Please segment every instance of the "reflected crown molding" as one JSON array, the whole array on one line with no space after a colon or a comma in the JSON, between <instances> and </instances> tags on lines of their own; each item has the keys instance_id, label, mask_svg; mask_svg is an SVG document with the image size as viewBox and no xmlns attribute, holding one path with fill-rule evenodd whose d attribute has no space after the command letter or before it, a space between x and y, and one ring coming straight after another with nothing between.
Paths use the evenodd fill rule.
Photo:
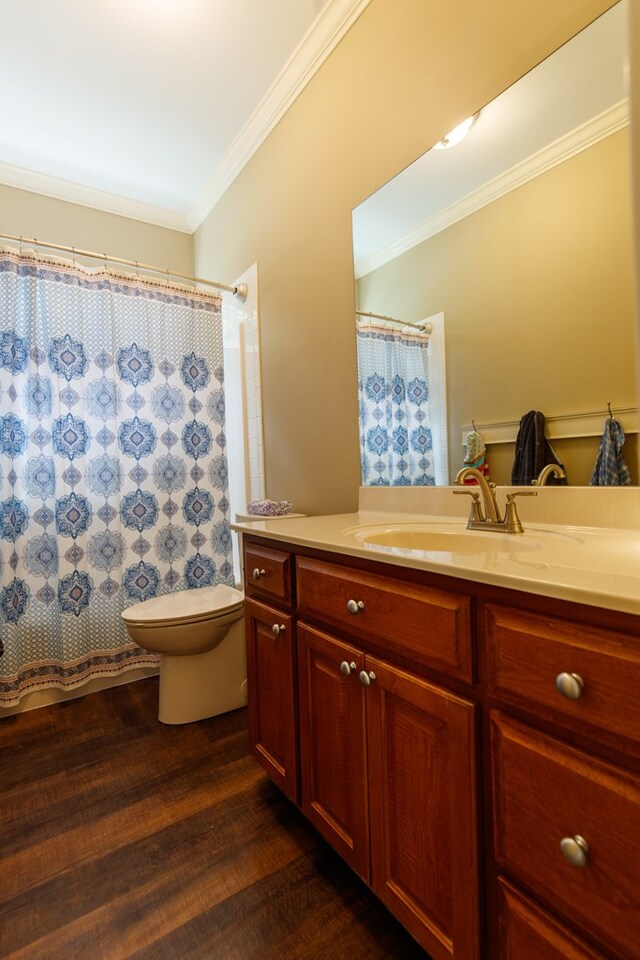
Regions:
<instances>
[{"instance_id":1,"label":"reflected crown molding","mask_svg":"<svg viewBox=\"0 0 640 960\"><path fill-rule=\"evenodd\" d=\"M629 124L630 114L629 100L625 99L508 170L481 187L452 204L425 222L421 226L369 256L361 259L355 265L355 277L359 279L390 262L431 237L538 176L612 135Z\"/></svg>"}]
</instances>

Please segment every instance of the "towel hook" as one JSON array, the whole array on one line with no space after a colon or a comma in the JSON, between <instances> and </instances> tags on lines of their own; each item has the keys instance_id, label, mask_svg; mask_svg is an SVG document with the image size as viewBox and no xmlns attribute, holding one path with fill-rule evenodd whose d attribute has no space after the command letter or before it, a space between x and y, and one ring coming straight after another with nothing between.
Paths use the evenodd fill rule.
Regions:
<instances>
[{"instance_id":1,"label":"towel hook","mask_svg":"<svg viewBox=\"0 0 640 960\"><path fill-rule=\"evenodd\" d=\"M477 429L475 424L475 420L473 418L472 420L472 428L474 432L477 432Z\"/></svg>"},{"instance_id":2,"label":"towel hook","mask_svg":"<svg viewBox=\"0 0 640 960\"><path fill-rule=\"evenodd\" d=\"M611 408L611 404L610 400L607 404L609 417L610 419L614 419L613 416Z\"/></svg>"}]
</instances>

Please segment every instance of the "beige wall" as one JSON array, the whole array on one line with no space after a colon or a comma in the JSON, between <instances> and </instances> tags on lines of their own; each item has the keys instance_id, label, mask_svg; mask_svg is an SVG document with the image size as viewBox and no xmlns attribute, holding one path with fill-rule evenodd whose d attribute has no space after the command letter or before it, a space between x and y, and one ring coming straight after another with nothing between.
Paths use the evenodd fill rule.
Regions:
<instances>
[{"instance_id":1,"label":"beige wall","mask_svg":"<svg viewBox=\"0 0 640 960\"><path fill-rule=\"evenodd\" d=\"M462 466L461 428L464 424L517 420L530 409L542 410L548 417L602 410L604 423L608 400L619 409L636 404L629 155L629 134L624 129L483 208L364 277L358 283L358 305L362 309L415 321L443 311L445 315L448 407L451 476ZM553 442L573 484L588 484L599 446L598 436L587 440ZM513 445L491 450L490 467L495 483L510 483ZM629 438L632 464L635 473L635 438Z\"/></svg>"},{"instance_id":2,"label":"beige wall","mask_svg":"<svg viewBox=\"0 0 640 960\"><path fill-rule=\"evenodd\" d=\"M194 241L191 235L80 205L5 186L0 184L0 232L11 235L22 236L108 254L125 259L137 260L192 275L194 263Z\"/></svg>"},{"instance_id":3,"label":"beige wall","mask_svg":"<svg viewBox=\"0 0 640 960\"><path fill-rule=\"evenodd\" d=\"M635 301L636 335L637 378L640 385L640 261L640 191L640 2L630 2L630 20L629 25L630 47L630 84L632 111L631 125L632 143L631 148L635 238ZM640 471L640 448L638 454L638 466Z\"/></svg>"},{"instance_id":4,"label":"beige wall","mask_svg":"<svg viewBox=\"0 0 640 960\"><path fill-rule=\"evenodd\" d=\"M463 119L491 99L612 4L609 0L511 0L486 0L482 5L472 0L373 0L195 234L197 272L235 277L255 261L259 266L262 333L267 492L272 498L291 497L296 509L311 513L338 512L355 507L359 480L353 322L354 298L351 244L351 209Z\"/></svg>"}]
</instances>

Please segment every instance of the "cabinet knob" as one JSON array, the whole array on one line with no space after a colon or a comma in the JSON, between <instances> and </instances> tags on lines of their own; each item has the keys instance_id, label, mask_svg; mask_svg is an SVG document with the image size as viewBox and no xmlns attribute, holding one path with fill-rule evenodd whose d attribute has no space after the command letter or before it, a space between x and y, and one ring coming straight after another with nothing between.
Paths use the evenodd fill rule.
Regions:
<instances>
[{"instance_id":1,"label":"cabinet knob","mask_svg":"<svg viewBox=\"0 0 640 960\"><path fill-rule=\"evenodd\" d=\"M579 699L582 695L584 688L584 680L576 673L570 673L564 672L557 675L556 680L556 687L559 693L567 699L574 700Z\"/></svg>"},{"instance_id":2,"label":"cabinet knob","mask_svg":"<svg viewBox=\"0 0 640 960\"><path fill-rule=\"evenodd\" d=\"M376 674L372 671L367 672L362 670L359 675L359 680L361 684L365 687L369 687L376 679Z\"/></svg>"},{"instance_id":3,"label":"cabinet knob","mask_svg":"<svg viewBox=\"0 0 640 960\"><path fill-rule=\"evenodd\" d=\"M364 602L360 600L356 601L350 598L347 603L347 609L349 613L355 615L364 609Z\"/></svg>"},{"instance_id":4,"label":"cabinet knob","mask_svg":"<svg viewBox=\"0 0 640 960\"><path fill-rule=\"evenodd\" d=\"M266 575L266 573L264 569L260 569L256 567L253 571L253 579L258 580Z\"/></svg>"},{"instance_id":5,"label":"cabinet knob","mask_svg":"<svg viewBox=\"0 0 640 960\"><path fill-rule=\"evenodd\" d=\"M275 637L278 637L280 634L285 632L286 628L286 624L273 624L272 628L272 632Z\"/></svg>"},{"instance_id":6,"label":"cabinet knob","mask_svg":"<svg viewBox=\"0 0 640 960\"><path fill-rule=\"evenodd\" d=\"M574 866L579 867L584 867L587 863L587 856L589 852L589 846L585 839L579 835L575 835L572 837L566 837L561 840L560 845L561 851L567 861Z\"/></svg>"},{"instance_id":7,"label":"cabinet knob","mask_svg":"<svg viewBox=\"0 0 640 960\"><path fill-rule=\"evenodd\" d=\"M343 676L348 677L357 669L355 662L342 661L340 665L340 671Z\"/></svg>"}]
</instances>

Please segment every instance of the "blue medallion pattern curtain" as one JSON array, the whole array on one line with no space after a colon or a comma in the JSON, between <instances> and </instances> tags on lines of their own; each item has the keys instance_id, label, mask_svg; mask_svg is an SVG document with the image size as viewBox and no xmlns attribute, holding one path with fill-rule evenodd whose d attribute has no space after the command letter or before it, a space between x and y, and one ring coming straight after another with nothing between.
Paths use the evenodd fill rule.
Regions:
<instances>
[{"instance_id":1,"label":"blue medallion pattern curtain","mask_svg":"<svg viewBox=\"0 0 640 960\"><path fill-rule=\"evenodd\" d=\"M74 688L90 679L156 663L156 658L129 641L119 616L123 608L165 592L233 582L224 424L223 350L220 298L144 279L125 277L0 249L0 635L5 651L0 660L0 705L16 704L22 694L47 686Z\"/></svg>"},{"instance_id":2,"label":"blue medallion pattern curtain","mask_svg":"<svg viewBox=\"0 0 640 960\"><path fill-rule=\"evenodd\" d=\"M406 328L395 331L379 324L358 322L356 327L358 375L362 485L435 485L431 431L429 413L428 333Z\"/></svg>"}]
</instances>

